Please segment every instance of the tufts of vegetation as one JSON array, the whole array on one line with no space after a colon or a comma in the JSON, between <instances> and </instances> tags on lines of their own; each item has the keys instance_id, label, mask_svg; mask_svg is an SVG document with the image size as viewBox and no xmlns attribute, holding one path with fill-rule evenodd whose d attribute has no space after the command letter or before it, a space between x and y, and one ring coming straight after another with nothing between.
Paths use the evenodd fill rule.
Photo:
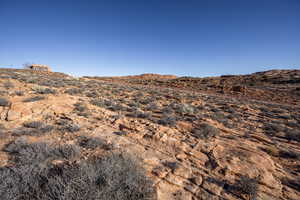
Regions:
<instances>
[{"instance_id":1,"label":"tufts of vegetation","mask_svg":"<svg viewBox=\"0 0 300 200\"><path fill-rule=\"evenodd\" d=\"M6 129L1 123L0 125L0 139L4 139L6 136L7 138Z\"/></svg>"},{"instance_id":2,"label":"tufts of vegetation","mask_svg":"<svg viewBox=\"0 0 300 200\"><path fill-rule=\"evenodd\" d=\"M170 115L164 114L161 119L158 120L157 123L162 125L169 126L175 126L176 124L176 118L172 115Z\"/></svg>"},{"instance_id":3,"label":"tufts of vegetation","mask_svg":"<svg viewBox=\"0 0 300 200\"><path fill-rule=\"evenodd\" d=\"M151 113L142 111L137 109L129 110L132 111L125 116L137 118L151 119Z\"/></svg>"},{"instance_id":4,"label":"tufts of vegetation","mask_svg":"<svg viewBox=\"0 0 300 200\"><path fill-rule=\"evenodd\" d=\"M192 131L193 136L197 138L204 139L208 139L212 137L214 137L220 134L220 130L215 127L211 125L206 123L203 123L201 124L196 128Z\"/></svg>"},{"instance_id":5,"label":"tufts of vegetation","mask_svg":"<svg viewBox=\"0 0 300 200\"><path fill-rule=\"evenodd\" d=\"M61 119L56 122L57 124L58 126L59 124L59 130L65 132L78 132L80 130L80 126L77 124L76 124L69 120L65 119Z\"/></svg>"},{"instance_id":6,"label":"tufts of vegetation","mask_svg":"<svg viewBox=\"0 0 300 200\"><path fill-rule=\"evenodd\" d=\"M65 159L70 159L80 155L80 150L78 146L72 145L65 145L51 146L46 143L42 142L33 143L29 143L25 137L20 137L13 142L7 145L4 149L4 151L8 152L13 154L13 160L18 164L30 164L39 163L46 160Z\"/></svg>"},{"instance_id":7,"label":"tufts of vegetation","mask_svg":"<svg viewBox=\"0 0 300 200\"><path fill-rule=\"evenodd\" d=\"M191 115L196 114L196 108L194 106L187 104L177 104L173 106L176 111L177 112L181 114L182 115L188 114Z\"/></svg>"},{"instance_id":8,"label":"tufts of vegetation","mask_svg":"<svg viewBox=\"0 0 300 200\"><path fill-rule=\"evenodd\" d=\"M232 185L225 183L224 188L230 192L236 195L241 199L257 200L255 199L257 199L258 185L259 187L258 180L259 182L259 177L255 178L251 178L248 176L241 176L239 180L238 180ZM245 197L246 196L248 197Z\"/></svg>"},{"instance_id":9,"label":"tufts of vegetation","mask_svg":"<svg viewBox=\"0 0 300 200\"><path fill-rule=\"evenodd\" d=\"M78 144L82 147L87 148L85 149L90 149L95 150L93 149L99 148L103 149L108 150L112 149L112 147L104 141L99 138L95 137L81 136L79 136L77 140Z\"/></svg>"},{"instance_id":10,"label":"tufts of vegetation","mask_svg":"<svg viewBox=\"0 0 300 200\"><path fill-rule=\"evenodd\" d=\"M292 150L286 149L281 149L279 152L279 156L283 158L292 159L299 159L300 161L300 153L297 152Z\"/></svg>"},{"instance_id":11,"label":"tufts of vegetation","mask_svg":"<svg viewBox=\"0 0 300 200\"><path fill-rule=\"evenodd\" d=\"M74 111L80 116L82 116L87 117L91 114L88 108L85 104L79 102L73 105L75 106Z\"/></svg>"},{"instance_id":12,"label":"tufts of vegetation","mask_svg":"<svg viewBox=\"0 0 300 200\"><path fill-rule=\"evenodd\" d=\"M240 179L237 184L237 187L241 193L248 195L251 198L249 199L255 200L257 198L258 184L258 179L251 178L247 176L241 176Z\"/></svg>"},{"instance_id":13,"label":"tufts of vegetation","mask_svg":"<svg viewBox=\"0 0 300 200\"><path fill-rule=\"evenodd\" d=\"M15 95L20 96L24 96L24 91L17 91L16 90Z\"/></svg>"},{"instance_id":14,"label":"tufts of vegetation","mask_svg":"<svg viewBox=\"0 0 300 200\"><path fill-rule=\"evenodd\" d=\"M44 96L35 96L33 97L28 98L24 100L22 101L27 103L28 102L34 102L42 100L46 99L45 98Z\"/></svg>"},{"instance_id":15,"label":"tufts of vegetation","mask_svg":"<svg viewBox=\"0 0 300 200\"><path fill-rule=\"evenodd\" d=\"M56 92L56 90L54 89L40 86L36 86L32 88L37 94L55 94Z\"/></svg>"},{"instance_id":16,"label":"tufts of vegetation","mask_svg":"<svg viewBox=\"0 0 300 200\"><path fill-rule=\"evenodd\" d=\"M159 105L157 103L153 102L149 104L146 108L146 110L150 111L154 111L159 109Z\"/></svg>"},{"instance_id":17,"label":"tufts of vegetation","mask_svg":"<svg viewBox=\"0 0 300 200\"><path fill-rule=\"evenodd\" d=\"M289 140L300 142L300 131L294 130L287 130L285 133L285 138Z\"/></svg>"},{"instance_id":18,"label":"tufts of vegetation","mask_svg":"<svg viewBox=\"0 0 300 200\"><path fill-rule=\"evenodd\" d=\"M72 88L68 89L64 92L70 95L78 95L83 93L85 91L83 89L75 88Z\"/></svg>"},{"instance_id":19,"label":"tufts of vegetation","mask_svg":"<svg viewBox=\"0 0 300 200\"><path fill-rule=\"evenodd\" d=\"M5 98L0 98L0 106L1 106L5 107L10 105L10 101L9 101Z\"/></svg>"},{"instance_id":20,"label":"tufts of vegetation","mask_svg":"<svg viewBox=\"0 0 300 200\"><path fill-rule=\"evenodd\" d=\"M117 200L146 200L156 199L155 189L152 187L153 183L145 176L145 172L135 160L131 156L118 153L110 154L104 157L85 160L78 160L74 162L67 161L70 159L77 159L80 152L80 147L73 145L56 146L43 143L29 143L22 138L7 146L6 151L12 154L15 165L0 168L0 177L1 181L0 188L0 195L2 199L19 200L42 200L46 199L69 200L94 200L98 199ZM58 164L55 160L62 160Z\"/></svg>"},{"instance_id":21,"label":"tufts of vegetation","mask_svg":"<svg viewBox=\"0 0 300 200\"><path fill-rule=\"evenodd\" d=\"M292 188L297 191L300 192L300 178L298 177L294 179L284 178L282 181L283 184L288 186L288 187Z\"/></svg>"},{"instance_id":22,"label":"tufts of vegetation","mask_svg":"<svg viewBox=\"0 0 300 200\"><path fill-rule=\"evenodd\" d=\"M44 124L44 123L40 121L32 121L28 122L24 122L23 125L24 127L31 128L40 128L45 125Z\"/></svg>"},{"instance_id":23,"label":"tufts of vegetation","mask_svg":"<svg viewBox=\"0 0 300 200\"><path fill-rule=\"evenodd\" d=\"M15 87L15 86L11 81L7 81L3 83L3 87L7 89L11 89Z\"/></svg>"}]
</instances>

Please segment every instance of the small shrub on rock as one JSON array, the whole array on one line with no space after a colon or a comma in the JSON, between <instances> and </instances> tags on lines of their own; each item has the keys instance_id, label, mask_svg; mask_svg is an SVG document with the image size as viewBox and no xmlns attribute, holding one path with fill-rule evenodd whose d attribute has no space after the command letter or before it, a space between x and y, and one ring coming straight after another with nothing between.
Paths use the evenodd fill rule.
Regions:
<instances>
[{"instance_id":1,"label":"small shrub on rock","mask_svg":"<svg viewBox=\"0 0 300 200\"><path fill-rule=\"evenodd\" d=\"M24 91L17 91L16 90L15 95L20 96L24 96Z\"/></svg>"},{"instance_id":2,"label":"small shrub on rock","mask_svg":"<svg viewBox=\"0 0 300 200\"><path fill-rule=\"evenodd\" d=\"M251 200L255 200L257 196L258 186L258 179L251 178L247 176L241 176L239 181L237 183L237 188L240 192L249 196Z\"/></svg>"},{"instance_id":3,"label":"small shrub on rock","mask_svg":"<svg viewBox=\"0 0 300 200\"><path fill-rule=\"evenodd\" d=\"M28 122L24 122L23 125L24 127L31 128L40 128L45 125L44 124L44 123L40 121L32 121Z\"/></svg>"},{"instance_id":4,"label":"small shrub on rock","mask_svg":"<svg viewBox=\"0 0 300 200\"><path fill-rule=\"evenodd\" d=\"M11 89L15 87L15 86L11 81L7 81L3 83L3 87L5 87L7 89Z\"/></svg>"},{"instance_id":5,"label":"small shrub on rock","mask_svg":"<svg viewBox=\"0 0 300 200\"><path fill-rule=\"evenodd\" d=\"M98 148L104 149L106 150L110 150L112 147L104 141L99 138L95 137L81 136L79 136L77 141L78 141L79 146L89 149L93 149L91 150Z\"/></svg>"},{"instance_id":6,"label":"small shrub on rock","mask_svg":"<svg viewBox=\"0 0 300 200\"><path fill-rule=\"evenodd\" d=\"M219 135L220 131L215 127L211 125L206 123L203 123L198 126L200 127L195 128L192 132L193 136L197 138L203 139L207 139Z\"/></svg>"},{"instance_id":7,"label":"small shrub on rock","mask_svg":"<svg viewBox=\"0 0 300 200\"><path fill-rule=\"evenodd\" d=\"M70 95L75 95L82 94L83 93L83 89L75 88L72 88L68 89L64 92Z\"/></svg>"},{"instance_id":8,"label":"small shrub on rock","mask_svg":"<svg viewBox=\"0 0 300 200\"><path fill-rule=\"evenodd\" d=\"M22 101L24 102L34 102L42 100L46 99L45 98L44 96L36 96L28 98L24 100Z\"/></svg>"},{"instance_id":9,"label":"small shrub on rock","mask_svg":"<svg viewBox=\"0 0 300 200\"><path fill-rule=\"evenodd\" d=\"M69 200L95 200L99 199L116 200L152 200L156 199L156 194L151 180L146 177L143 169L131 156L118 153L109 154L103 157L84 160L78 160L74 163L67 160L77 158L80 152L79 146L72 145L57 146L44 143L29 143L25 140L19 140L9 145L6 150L14 155L16 164L12 166L4 167L0 167L0 195L2 199L19 200L42 200L46 199ZM63 162L56 163L55 160L62 160Z\"/></svg>"},{"instance_id":10,"label":"small shrub on rock","mask_svg":"<svg viewBox=\"0 0 300 200\"><path fill-rule=\"evenodd\" d=\"M57 123L59 126L59 130L61 131L72 132L76 132L80 130L80 126L77 124L76 124L69 120L63 119L59 119L61 120L57 121Z\"/></svg>"},{"instance_id":11,"label":"small shrub on rock","mask_svg":"<svg viewBox=\"0 0 300 200\"><path fill-rule=\"evenodd\" d=\"M38 94L55 94L56 92L56 90L51 88L50 88L45 87L37 86L32 89Z\"/></svg>"},{"instance_id":12,"label":"small shrub on rock","mask_svg":"<svg viewBox=\"0 0 300 200\"><path fill-rule=\"evenodd\" d=\"M0 106L4 106L2 107L9 106L10 105L10 101L9 101L5 98L0 98Z\"/></svg>"},{"instance_id":13,"label":"small shrub on rock","mask_svg":"<svg viewBox=\"0 0 300 200\"><path fill-rule=\"evenodd\" d=\"M13 130L12 134L15 136L22 136L26 135L31 136L41 136L52 131L54 128L55 127L51 125L47 125L42 122L38 121L30 121L32 122L27 122L23 123L23 126L25 127L16 128L18 129Z\"/></svg>"},{"instance_id":14,"label":"small shrub on rock","mask_svg":"<svg viewBox=\"0 0 300 200\"><path fill-rule=\"evenodd\" d=\"M285 137L286 139L295 141L300 142L300 131L294 130L288 129L290 130L286 130L285 135Z\"/></svg>"},{"instance_id":15,"label":"small shrub on rock","mask_svg":"<svg viewBox=\"0 0 300 200\"><path fill-rule=\"evenodd\" d=\"M175 126L176 124L176 118L172 115L163 115L165 116L161 116L163 117L157 121L158 123L159 124L167 126Z\"/></svg>"}]
</instances>

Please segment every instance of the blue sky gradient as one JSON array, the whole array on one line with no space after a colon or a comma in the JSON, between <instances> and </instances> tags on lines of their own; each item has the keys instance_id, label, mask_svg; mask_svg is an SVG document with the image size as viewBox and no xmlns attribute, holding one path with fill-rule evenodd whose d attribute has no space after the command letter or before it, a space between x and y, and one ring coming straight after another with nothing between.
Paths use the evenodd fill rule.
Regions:
<instances>
[{"instance_id":1,"label":"blue sky gradient","mask_svg":"<svg viewBox=\"0 0 300 200\"><path fill-rule=\"evenodd\" d=\"M78 76L87 75L109 76L114 75L128 75L146 73L174 74L181 76L209 76L225 74L241 74L272 69L300 69L300 0L295 0L193 0L0 0L0 67L11 64L16 67L22 67L23 62L31 62L50 65L54 70Z\"/></svg>"}]
</instances>

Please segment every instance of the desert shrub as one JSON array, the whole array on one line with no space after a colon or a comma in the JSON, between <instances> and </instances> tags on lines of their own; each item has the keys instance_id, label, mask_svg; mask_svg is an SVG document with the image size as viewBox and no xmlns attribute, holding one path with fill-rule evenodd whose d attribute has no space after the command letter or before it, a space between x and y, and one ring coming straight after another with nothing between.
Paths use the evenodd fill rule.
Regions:
<instances>
[{"instance_id":1,"label":"desert shrub","mask_svg":"<svg viewBox=\"0 0 300 200\"><path fill-rule=\"evenodd\" d=\"M23 102L33 102L43 100L46 98L43 96L33 96L35 97L31 97L23 100Z\"/></svg>"},{"instance_id":2,"label":"desert shrub","mask_svg":"<svg viewBox=\"0 0 300 200\"><path fill-rule=\"evenodd\" d=\"M239 181L237 183L237 188L244 194L245 194L249 195L250 199L255 200L257 196L258 186L258 179L251 178L247 176L241 176Z\"/></svg>"},{"instance_id":3,"label":"desert shrub","mask_svg":"<svg viewBox=\"0 0 300 200\"><path fill-rule=\"evenodd\" d=\"M24 77L25 81L25 82L34 84L35 83L39 82L38 81L37 79L25 79Z\"/></svg>"},{"instance_id":4,"label":"desert shrub","mask_svg":"<svg viewBox=\"0 0 300 200\"><path fill-rule=\"evenodd\" d=\"M19 157L26 157L16 161L16 165L7 167L0 168L0 177L1 181L0 188L0 195L2 199L19 200L42 200L46 199L69 200L95 200L99 199L116 200L131 200L156 199L156 195L151 180L144 175L144 171L136 161L131 156L118 153L110 154L104 157L85 160L79 160L76 162L70 162L66 161L61 163L55 164L54 160L57 159L75 158L78 154L77 150L71 150L75 147L68 146L62 150L44 143L34 143L30 144L24 141L18 143L17 147L9 148Z\"/></svg>"},{"instance_id":5,"label":"desert shrub","mask_svg":"<svg viewBox=\"0 0 300 200\"><path fill-rule=\"evenodd\" d=\"M257 195L259 184L258 185L259 178L251 178L248 176L241 176L235 183L231 185L227 183L225 183L224 188L225 190L238 196L240 200L241 199L257 200ZM247 195L247 197L244 196Z\"/></svg>"},{"instance_id":6,"label":"desert shrub","mask_svg":"<svg viewBox=\"0 0 300 200\"><path fill-rule=\"evenodd\" d=\"M87 109L87 106L82 103L78 103L74 104L75 108L74 109L79 112L83 112L87 111L88 107Z\"/></svg>"},{"instance_id":7,"label":"desert shrub","mask_svg":"<svg viewBox=\"0 0 300 200\"><path fill-rule=\"evenodd\" d=\"M298 177L294 179L284 178L281 180L283 184L288 186L288 187L292 188L297 191L300 192L300 178Z\"/></svg>"},{"instance_id":8,"label":"desert shrub","mask_svg":"<svg viewBox=\"0 0 300 200\"><path fill-rule=\"evenodd\" d=\"M28 128L21 127L16 129L15 128L12 132L12 135L15 136L26 136L24 135L37 136L41 134L42 133L39 133L36 129Z\"/></svg>"},{"instance_id":9,"label":"desert shrub","mask_svg":"<svg viewBox=\"0 0 300 200\"><path fill-rule=\"evenodd\" d=\"M276 136L278 132L281 132L285 130L285 126L284 128L282 125L274 123L265 123L263 127L264 131L269 135L272 136Z\"/></svg>"},{"instance_id":10,"label":"desert shrub","mask_svg":"<svg viewBox=\"0 0 300 200\"><path fill-rule=\"evenodd\" d=\"M72 88L68 89L64 92L70 95L75 95L82 94L84 90L83 89L75 88Z\"/></svg>"},{"instance_id":11,"label":"desert shrub","mask_svg":"<svg viewBox=\"0 0 300 200\"><path fill-rule=\"evenodd\" d=\"M24 91L17 91L16 90L15 95L20 96L24 96Z\"/></svg>"},{"instance_id":12,"label":"desert shrub","mask_svg":"<svg viewBox=\"0 0 300 200\"><path fill-rule=\"evenodd\" d=\"M297 128L300 129L300 124L299 124L295 122L289 122L289 121L285 123L286 125L293 128Z\"/></svg>"},{"instance_id":13,"label":"desert shrub","mask_svg":"<svg viewBox=\"0 0 300 200\"><path fill-rule=\"evenodd\" d=\"M106 104L104 100L100 99L92 99L90 102L91 104L99 107L103 107L102 108L106 107Z\"/></svg>"},{"instance_id":14,"label":"desert shrub","mask_svg":"<svg viewBox=\"0 0 300 200\"><path fill-rule=\"evenodd\" d=\"M290 129L286 130L285 134L285 138L288 138L286 139L296 141L300 142L300 132L296 130L295 130Z\"/></svg>"},{"instance_id":15,"label":"desert shrub","mask_svg":"<svg viewBox=\"0 0 300 200\"><path fill-rule=\"evenodd\" d=\"M6 137L7 136L6 132L6 128L1 124L0 125L0 139L2 139Z\"/></svg>"},{"instance_id":16,"label":"desert shrub","mask_svg":"<svg viewBox=\"0 0 300 200\"><path fill-rule=\"evenodd\" d=\"M157 123L162 125L169 126L175 126L176 124L176 118L172 115L168 115L164 114L161 119L158 120Z\"/></svg>"},{"instance_id":17,"label":"desert shrub","mask_svg":"<svg viewBox=\"0 0 300 200\"><path fill-rule=\"evenodd\" d=\"M54 128L54 126L50 125L45 125L43 126L42 126L38 128L27 128L21 127L16 129L12 131L12 134L15 136L26 136L24 135L31 136L41 136L46 134L47 133L51 132Z\"/></svg>"},{"instance_id":18,"label":"desert shrub","mask_svg":"<svg viewBox=\"0 0 300 200\"><path fill-rule=\"evenodd\" d=\"M173 106L175 107L174 108L176 111L177 112L181 114L195 114L196 112L196 108L194 106L187 104L177 104Z\"/></svg>"},{"instance_id":19,"label":"desert shrub","mask_svg":"<svg viewBox=\"0 0 300 200\"><path fill-rule=\"evenodd\" d=\"M0 96L7 96L9 94L8 90L0 90Z\"/></svg>"},{"instance_id":20,"label":"desert shrub","mask_svg":"<svg viewBox=\"0 0 300 200\"><path fill-rule=\"evenodd\" d=\"M137 110L131 110L133 111L129 113L125 116L137 118L142 118L149 119L151 118L151 114L147 112L144 112L140 110L135 109Z\"/></svg>"},{"instance_id":21,"label":"desert shrub","mask_svg":"<svg viewBox=\"0 0 300 200\"><path fill-rule=\"evenodd\" d=\"M138 108L142 106L139 104L141 103L132 101L127 104L128 106L134 108Z\"/></svg>"},{"instance_id":22,"label":"desert shrub","mask_svg":"<svg viewBox=\"0 0 300 200\"><path fill-rule=\"evenodd\" d=\"M5 98L0 98L0 106L9 106L10 105L10 101L9 101Z\"/></svg>"},{"instance_id":23,"label":"desert shrub","mask_svg":"<svg viewBox=\"0 0 300 200\"><path fill-rule=\"evenodd\" d=\"M98 93L94 91L89 91L91 92L87 92L86 95L88 97L90 97L95 98L99 96L99 94Z\"/></svg>"},{"instance_id":24,"label":"desert shrub","mask_svg":"<svg viewBox=\"0 0 300 200\"><path fill-rule=\"evenodd\" d=\"M278 157L280 154L280 149L278 147L274 146L269 146L265 147L260 147L258 148L272 156Z\"/></svg>"},{"instance_id":25,"label":"desert shrub","mask_svg":"<svg viewBox=\"0 0 300 200\"><path fill-rule=\"evenodd\" d=\"M32 88L37 94L55 94L56 92L56 90L51 88L44 87L38 86L36 86Z\"/></svg>"},{"instance_id":26,"label":"desert shrub","mask_svg":"<svg viewBox=\"0 0 300 200\"><path fill-rule=\"evenodd\" d=\"M172 107L173 106L165 106L162 110L162 111L165 115L169 115L174 113L174 111Z\"/></svg>"},{"instance_id":27,"label":"desert shrub","mask_svg":"<svg viewBox=\"0 0 300 200\"><path fill-rule=\"evenodd\" d=\"M95 99L94 99L90 101L91 104L96 106L108 109L112 111L124 111L127 109L124 106L119 103L116 102L111 100Z\"/></svg>"},{"instance_id":28,"label":"desert shrub","mask_svg":"<svg viewBox=\"0 0 300 200\"><path fill-rule=\"evenodd\" d=\"M74 124L73 123L69 124L62 128L65 130L69 132L76 132L80 130L80 126L78 124Z\"/></svg>"},{"instance_id":29,"label":"desert shrub","mask_svg":"<svg viewBox=\"0 0 300 200\"><path fill-rule=\"evenodd\" d=\"M150 111L154 111L158 109L159 109L159 105L157 103L153 102L149 104L146 108L146 110Z\"/></svg>"},{"instance_id":30,"label":"desert shrub","mask_svg":"<svg viewBox=\"0 0 300 200\"><path fill-rule=\"evenodd\" d=\"M24 127L31 128L40 128L45 125L44 124L44 123L40 121L31 121L27 122L24 122L23 125Z\"/></svg>"},{"instance_id":31,"label":"desert shrub","mask_svg":"<svg viewBox=\"0 0 300 200\"><path fill-rule=\"evenodd\" d=\"M46 133L51 132L54 128L54 126L50 125L45 125L39 128L39 129L42 133Z\"/></svg>"},{"instance_id":32,"label":"desert shrub","mask_svg":"<svg viewBox=\"0 0 300 200\"><path fill-rule=\"evenodd\" d=\"M86 105L82 103L79 102L73 105L75 106L74 111L80 116L82 116L87 117L91 114L89 109L88 109L87 105Z\"/></svg>"},{"instance_id":33,"label":"desert shrub","mask_svg":"<svg viewBox=\"0 0 300 200\"><path fill-rule=\"evenodd\" d=\"M106 141L99 139L101 138L93 137L83 136L79 136L77 140L78 144L82 147L89 149L94 149L99 148L107 150L110 150L112 148Z\"/></svg>"},{"instance_id":34,"label":"desert shrub","mask_svg":"<svg viewBox=\"0 0 300 200\"><path fill-rule=\"evenodd\" d=\"M50 132L54 129L54 126L45 124L43 122L37 121L28 121L30 122L25 122L23 123L23 127L18 128L12 131L12 134L15 136L29 135L32 136L40 136Z\"/></svg>"},{"instance_id":35,"label":"desert shrub","mask_svg":"<svg viewBox=\"0 0 300 200\"><path fill-rule=\"evenodd\" d=\"M126 110L126 108L120 104L116 103L113 104L106 109L108 109L112 111L122 111Z\"/></svg>"},{"instance_id":36,"label":"desert shrub","mask_svg":"<svg viewBox=\"0 0 300 200\"><path fill-rule=\"evenodd\" d=\"M69 132L76 132L80 130L80 126L69 120L65 119L61 119L56 122L58 124L56 125L59 125L58 129L61 131L66 132L64 131Z\"/></svg>"},{"instance_id":37,"label":"desert shrub","mask_svg":"<svg viewBox=\"0 0 300 200\"><path fill-rule=\"evenodd\" d=\"M286 149L280 149L279 152L279 156L284 158L291 159L300 159L300 153L297 152L292 150Z\"/></svg>"},{"instance_id":38,"label":"desert shrub","mask_svg":"<svg viewBox=\"0 0 300 200\"><path fill-rule=\"evenodd\" d=\"M214 137L220 134L220 130L215 127L211 125L206 123L203 123L201 124L196 128L192 131L192 135L197 138L203 139L207 139L213 137Z\"/></svg>"},{"instance_id":39,"label":"desert shrub","mask_svg":"<svg viewBox=\"0 0 300 200\"><path fill-rule=\"evenodd\" d=\"M51 146L48 144L43 142L29 143L25 137L22 137L18 138L13 142L7 145L3 150L10 153L13 153L13 160L18 164L30 164L37 163L41 162L45 160L66 159L69 159L75 157L79 155L80 151L79 147L74 145L65 145Z\"/></svg>"},{"instance_id":40,"label":"desert shrub","mask_svg":"<svg viewBox=\"0 0 300 200\"><path fill-rule=\"evenodd\" d=\"M3 87L5 87L7 89L11 89L15 87L15 86L11 81L7 81L3 83Z\"/></svg>"},{"instance_id":41,"label":"desert shrub","mask_svg":"<svg viewBox=\"0 0 300 200\"><path fill-rule=\"evenodd\" d=\"M154 99L152 98L144 98L146 99L141 99L139 102L142 104L146 105L154 101Z\"/></svg>"}]
</instances>

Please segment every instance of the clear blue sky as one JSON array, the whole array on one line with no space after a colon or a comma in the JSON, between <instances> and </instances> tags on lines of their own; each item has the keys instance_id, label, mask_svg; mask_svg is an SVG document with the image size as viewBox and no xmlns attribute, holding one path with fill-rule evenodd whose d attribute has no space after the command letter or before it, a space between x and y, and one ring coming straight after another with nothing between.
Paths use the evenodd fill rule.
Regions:
<instances>
[{"instance_id":1,"label":"clear blue sky","mask_svg":"<svg viewBox=\"0 0 300 200\"><path fill-rule=\"evenodd\" d=\"M121 75L149 73L173 74L191 76L201 76L227 74L240 74L276 68L300 68L300 0L47 0L0 0L0 65L9 64L20 67L24 62L31 62L51 65L54 71L60 71L75 75Z\"/></svg>"}]
</instances>

